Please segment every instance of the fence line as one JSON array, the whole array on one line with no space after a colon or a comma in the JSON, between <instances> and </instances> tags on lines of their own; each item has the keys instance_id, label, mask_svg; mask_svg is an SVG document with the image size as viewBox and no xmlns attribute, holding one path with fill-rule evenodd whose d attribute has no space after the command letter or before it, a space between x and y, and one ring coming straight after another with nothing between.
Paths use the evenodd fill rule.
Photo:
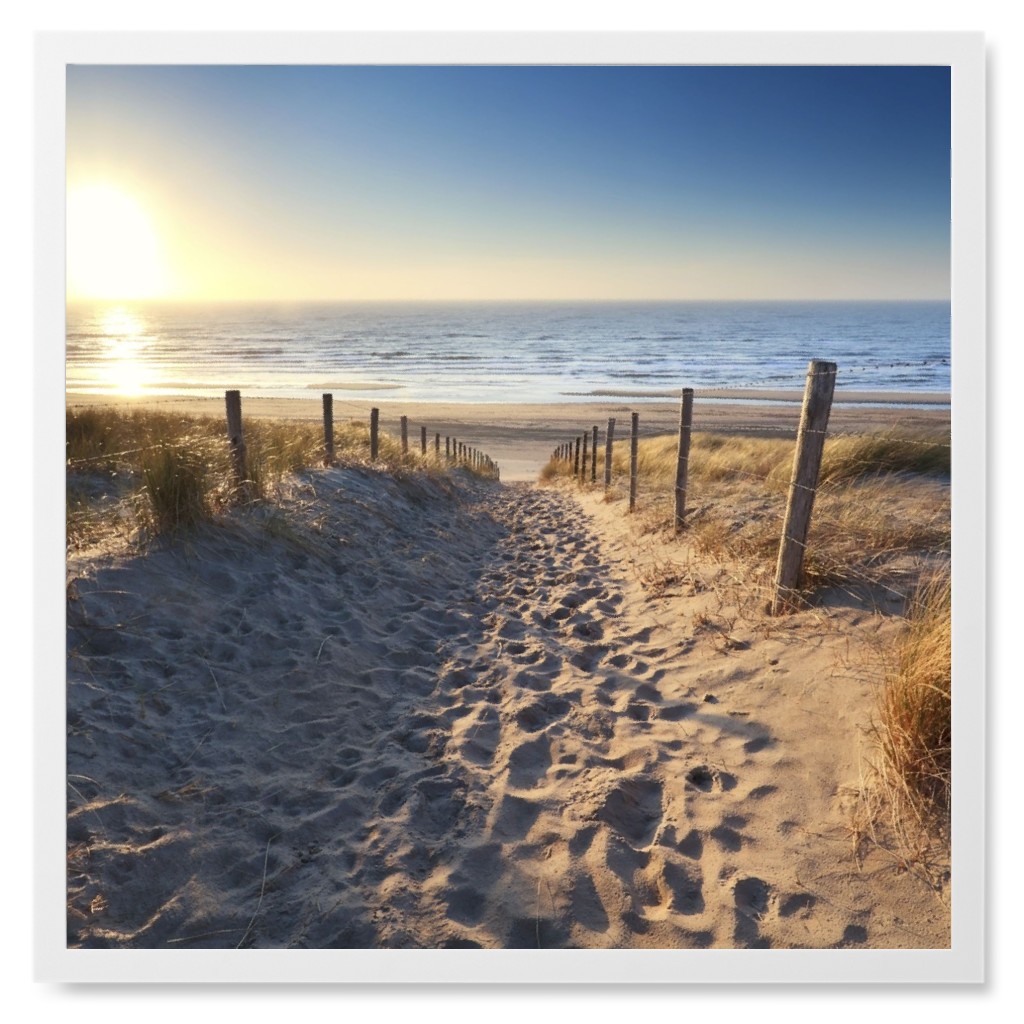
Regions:
<instances>
[{"instance_id":1,"label":"fence line","mask_svg":"<svg viewBox=\"0 0 1024 1024\"><path fill-rule=\"evenodd\" d=\"M775 615L796 603L815 498L820 493L836 495L849 478L820 481L825 442L863 436L850 432L828 432L828 417L836 395L836 382L841 373L834 363L813 359L807 371L800 421L796 427L776 425L720 427L722 433L795 434L796 444L784 515L773 510L766 514L783 521L770 609ZM683 388L681 397L676 469L674 525L677 533L685 529L694 389ZM551 458L566 463L581 486L586 486L589 467L590 483L597 484L598 425L594 425L555 446ZM240 391L225 391L228 450L237 483L247 486L247 446L243 428ZM499 465L479 448L446 434L444 462L500 479ZM640 429L640 414L632 411L629 456L629 513L637 510L639 438L665 437L665 430L654 428ZM191 447L204 439L146 445L117 452L66 460L67 466L79 466L122 458L152 450ZM324 459L327 464L335 463L334 395L323 393ZM920 436L903 438L894 431L882 431L881 436L888 442L950 451L953 444ZM609 418L605 436L605 491L612 485L615 418ZM370 410L370 460L375 463L380 455L379 408ZM940 515L932 519L908 518L901 510L881 511L911 526L930 528L943 523ZM843 571L849 577L891 590L875 577L844 564ZM400 416L400 443L403 456L409 456L409 417ZM730 468L723 478L742 477L764 483L770 475ZM885 470L875 459L853 458L844 460L847 466ZM420 458L428 458L428 426L420 425ZM434 434L434 460L441 461L440 432ZM288 448L260 448L260 454ZM730 390L729 385L703 390ZM733 390L748 386L732 385Z\"/></svg>"},{"instance_id":2,"label":"fence line","mask_svg":"<svg viewBox=\"0 0 1024 1024\"><path fill-rule=\"evenodd\" d=\"M852 432L829 433L827 426L839 371L835 363L813 359L808 366L799 423L794 427L773 425L723 428L722 433L745 431L784 434L796 440L784 512L770 510L768 516L782 525L772 585L774 590L768 611L777 615L797 605L810 524L817 493L837 494L850 479L845 474L836 480L820 481L822 459L826 441L860 437ZM681 394L679 432L677 444L674 521L675 531L680 534L686 525L686 509L694 388L683 388ZM663 429L639 430L639 413L632 412L629 455L629 514L636 510L638 485L638 439L667 436ZM551 454L554 460L570 463L567 471L584 486L587 468L579 463L580 437L573 442L558 445ZM883 431L882 436L886 442L949 450L952 444L921 437L902 437L895 431ZM818 572L841 568L845 577L900 594L875 576L859 571L855 566L815 567ZM611 488L613 467L614 419L609 420L605 440L605 492ZM911 526L929 529L942 524L940 515L926 521L895 511L882 511ZM755 473L729 467L722 479L741 477L765 484L771 472ZM845 466L884 469L875 459L844 459ZM593 428L592 454L595 466L590 479L596 483L597 427ZM586 451L586 433L582 443Z\"/></svg>"}]
</instances>

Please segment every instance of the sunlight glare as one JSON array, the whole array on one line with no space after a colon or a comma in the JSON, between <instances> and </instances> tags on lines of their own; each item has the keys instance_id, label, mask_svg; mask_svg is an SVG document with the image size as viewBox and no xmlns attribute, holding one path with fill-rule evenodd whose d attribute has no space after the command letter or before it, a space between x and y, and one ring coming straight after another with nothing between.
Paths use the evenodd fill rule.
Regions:
<instances>
[{"instance_id":1,"label":"sunlight glare","mask_svg":"<svg viewBox=\"0 0 1024 1024\"><path fill-rule=\"evenodd\" d=\"M103 312L101 323L106 342L105 365L105 379L110 388L121 395L132 396L140 395L151 381L140 356L146 345L143 323L131 313L121 307L115 307Z\"/></svg>"},{"instance_id":2,"label":"sunlight glare","mask_svg":"<svg viewBox=\"0 0 1024 1024\"><path fill-rule=\"evenodd\" d=\"M134 196L110 184L94 183L69 188L67 203L67 284L69 297L104 299L153 299L168 293L168 275L159 238L149 214Z\"/></svg>"}]
</instances>

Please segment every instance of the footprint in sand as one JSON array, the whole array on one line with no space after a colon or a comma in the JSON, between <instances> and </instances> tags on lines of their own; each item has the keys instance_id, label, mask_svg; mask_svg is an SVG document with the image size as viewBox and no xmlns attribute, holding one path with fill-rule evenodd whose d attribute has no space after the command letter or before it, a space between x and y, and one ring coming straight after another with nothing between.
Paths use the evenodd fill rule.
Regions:
<instances>
[{"instance_id":1,"label":"footprint in sand","mask_svg":"<svg viewBox=\"0 0 1024 1024\"><path fill-rule=\"evenodd\" d=\"M768 911L772 890L769 884L757 877L748 877L738 880L734 888L735 922L734 939L737 944L749 948L764 948L769 945L768 940L761 936L760 923Z\"/></svg>"}]
</instances>

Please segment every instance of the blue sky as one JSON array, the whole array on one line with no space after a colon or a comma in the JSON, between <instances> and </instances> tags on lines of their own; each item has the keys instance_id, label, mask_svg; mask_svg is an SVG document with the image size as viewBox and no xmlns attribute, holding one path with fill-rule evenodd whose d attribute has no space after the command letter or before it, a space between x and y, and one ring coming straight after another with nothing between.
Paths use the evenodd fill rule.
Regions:
<instances>
[{"instance_id":1,"label":"blue sky","mask_svg":"<svg viewBox=\"0 0 1024 1024\"><path fill-rule=\"evenodd\" d=\"M948 67L69 67L68 74L69 232L74 195L97 182L128 198L151 232L161 271L158 293L171 298L471 299L604 298L949 298L950 79ZM119 254L133 247L130 233L113 246L119 217L111 213L109 230L80 229L75 260L91 263L94 287L117 290ZM69 238L69 280L75 277Z\"/></svg>"}]
</instances>

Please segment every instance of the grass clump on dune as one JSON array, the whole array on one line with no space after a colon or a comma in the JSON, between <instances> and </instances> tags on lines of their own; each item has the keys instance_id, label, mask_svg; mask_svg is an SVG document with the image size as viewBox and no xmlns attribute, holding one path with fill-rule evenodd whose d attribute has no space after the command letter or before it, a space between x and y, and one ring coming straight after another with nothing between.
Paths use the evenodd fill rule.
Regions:
<instances>
[{"instance_id":1,"label":"grass clump on dune","mask_svg":"<svg viewBox=\"0 0 1024 1024\"><path fill-rule=\"evenodd\" d=\"M852 829L857 848L866 841L891 853L899 870L913 871L941 894L950 878L950 823L952 780L951 663L951 587L948 572L935 576L920 588L908 612L906 627L878 689L870 730L876 753L860 791L860 807Z\"/></svg>"},{"instance_id":2,"label":"grass clump on dune","mask_svg":"<svg viewBox=\"0 0 1024 1024\"><path fill-rule=\"evenodd\" d=\"M891 431L827 438L800 587L807 589L891 586L905 568L906 557L947 560L950 546L949 433L899 437ZM794 439L785 437L763 437L699 432L692 435L688 466L687 507L688 527L680 537L700 552L721 560L743 562L748 582L767 583L773 575L793 465ZM665 435L641 439L638 446L638 504L648 530L674 528L674 490L677 461L677 437ZM628 492L630 460L629 439L617 440L613 455L613 481L608 500L624 500ZM548 482L572 479L572 462L551 460L540 475Z\"/></svg>"},{"instance_id":3,"label":"grass clump on dune","mask_svg":"<svg viewBox=\"0 0 1024 1024\"><path fill-rule=\"evenodd\" d=\"M836 482L889 473L907 473L931 475L949 475L951 467L951 451L948 436L941 439L924 435L912 438L898 438L891 432L840 436L827 441L823 457L820 478L821 483Z\"/></svg>"},{"instance_id":4,"label":"grass clump on dune","mask_svg":"<svg viewBox=\"0 0 1024 1024\"><path fill-rule=\"evenodd\" d=\"M897 648L895 662L880 691L874 729L890 791L904 807L912 810L915 818L921 822L936 814L947 816L950 805L951 779L951 587L949 575L944 575L928 583L916 596L909 613L907 629Z\"/></svg>"},{"instance_id":5,"label":"grass clump on dune","mask_svg":"<svg viewBox=\"0 0 1024 1024\"><path fill-rule=\"evenodd\" d=\"M156 532L171 533L198 525L210 512L210 487L208 466L200 453L193 449L168 445L143 453L141 468L143 487L152 516L152 522Z\"/></svg>"},{"instance_id":6,"label":"grass clump on dune","mask_svg":"<svg viewBox=\"0 0 1024 1024\"><path fill-rule=\"evenodd\" d=\"M245 466L242 480L238 479L223 419L215 417L187 416L155 411L90 408L66 411L66 526L68 546L79 547L146 527L151 534L172 533L193 527L225 506L272 498L275 488L289 475L324 464L326 455L322 423L316 420L277 420L253 417L245 422ZM432 452L425 456L416 448L403 452L400 440L381 431L374 469L400 477L422 473L444 475L453 467ZM369 424L353 421L334 425L335 462L340 465L371 467ZM466 467L467 471L489 477L489 470Z\"/></svg>"}]
</instances>

